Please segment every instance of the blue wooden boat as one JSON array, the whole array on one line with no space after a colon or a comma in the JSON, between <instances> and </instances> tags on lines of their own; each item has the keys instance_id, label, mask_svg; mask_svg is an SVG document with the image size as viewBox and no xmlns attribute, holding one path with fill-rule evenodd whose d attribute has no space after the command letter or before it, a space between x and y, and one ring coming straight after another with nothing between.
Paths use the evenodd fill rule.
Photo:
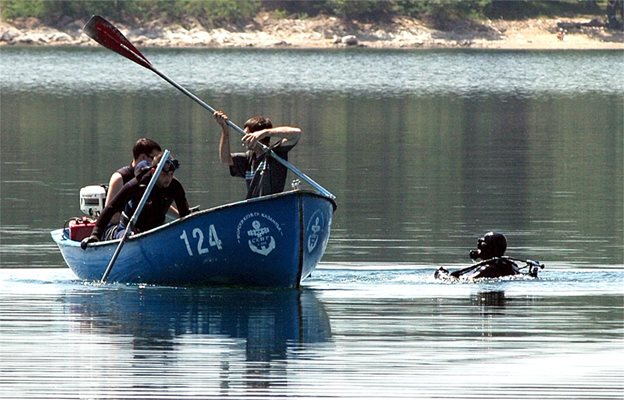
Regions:
<instances>
[{"instance_id":1,"label":"blue wooden boat","mask_svg":"<svg viewBox=\"0 0 624 400\"><path fill-rule=\"evenodd\" d=\"M307 190L296 190L268 196L237 202L197 212L128 238L108 278L111 282L168 285L219 285L298 288L305 278L310 275L325 252L330 235L331 222L336 205L332 198ZM79 242L70 239L66 228L52 231L51 236L58 246L66 263L79 278L99 282L120 240L97 242L82 250Z\"/></svg>"}]
</instances>

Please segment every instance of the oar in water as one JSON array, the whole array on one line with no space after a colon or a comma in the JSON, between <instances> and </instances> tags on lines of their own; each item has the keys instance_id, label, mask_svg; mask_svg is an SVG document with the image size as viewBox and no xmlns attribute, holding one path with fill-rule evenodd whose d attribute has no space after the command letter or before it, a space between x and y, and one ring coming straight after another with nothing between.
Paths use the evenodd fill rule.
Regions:
<instances>
[{"instance_id":1,"label":"oar in water","mask_svg":"<svg viewBox=\"0 0 624 400\"><path fill-rule=\"evenodd\" d=\"M148 59L112 24L100 16L94 14L83 29L86 34L100 44L109 49L152 71L213 114L216 110L192 93L156 69ZM335 199L334 195L313 180L292 164L277 155L274 151L269 149L271 156L303 180L309 184L325 196ZM229 120L227 120L227 124L242 135L245 135L245 131ZM268 147L262 144L266 150Z\"/></svg>"},{"instance_id":2,"label":"oar in water","mask_svg":"<svg viewBox=\"0 0 624 400\"><path fill-rule=\"evenodd\" d=\"M135 211L127 225L120 242L113 255L101 279L101 283L105 283L111 271L116 260L117 259L126 240L129 236L141 213L142 209L147 201L152 190L156 183L165 164L168 159L170 154L169 150L165 150L159 163L153 175L150 180L148 185Z\"/></svg>"}]
</instances>

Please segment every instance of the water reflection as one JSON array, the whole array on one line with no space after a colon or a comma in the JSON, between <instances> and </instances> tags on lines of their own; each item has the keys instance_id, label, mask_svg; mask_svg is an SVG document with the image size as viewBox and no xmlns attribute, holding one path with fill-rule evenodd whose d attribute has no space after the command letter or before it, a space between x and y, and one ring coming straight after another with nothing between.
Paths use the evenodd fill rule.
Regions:
<instances>
[{"instance_id":1,"label":"water reflection","mask_svg":"<svg viewBox=\"0 0 624 400\"><path fill-rule=\"evenodd\" d=\"M495 290L491 291L476 292L478 293L472 295L470 299L472 304L482 307L482 313L484 314L489 311L494 311L498 308L505 308L506 303L505 292L501 290Z\"/></svg>"},{"instance_id":2,"label":"water reflection","mask_svg":"<svg viewBox=\"0 0 624 400\"><path fill-rule=\"evenodd\" d=\"M363 95L384 98L409 94L430 95L451 93L469 95L488 89L488 93L503 94L513 93L526 98L545 93L621 93L624 88L621 69L621 52L613 51L579 52L562 51L558 52L479 51L433 50L429 51L355 50L346 51L235 49L144 49L146 55L159 69L184 85L199 91L212 90L222 93L235 93L241 95L275 93L286 94L294 98L303 91L323 97L327 93L337 96ZM166 88L166 84L118 55L102 48L27 48L3 47L0 65L3 69L3 86L12 90L32 92L42 90L69 96L81 91L106 92L113 89L117 92L156 91Z\"/></svg>"},{"instance_id":3,"label":"water reflection","mask_svg":"<svg viewBox=\"0 0 624 400\"><path fill-rule=\"evenodd\" d=\"M72 291L62 298L66 311L74 320L74 328L79 334L130 336L135 359L153 358L158 364L178 362L171 354L182 347L202 343L226 344L235 348L244 348L245 362L264 362L286 359L290 349L314 343L323 343L331 340L331 330L329 320L323 305L311 290L250 290L222 288L212 289L188 288L122 287L108 287L96 290L80 290Z\"/></svg>"},{"instance_id":4,"label":"water reflection","mask_svg":"<svg viewBox=\"0 0 624 400\"><path fill-rule=\"evenodd\" d=\"M621 361L623 271L617 270L575 272L550 268L537 280L495 280L479 283L443 284L432 279L433 269L319 269L303 291L285 291L85 285L72 280L70 271L57 269L0 269L0 397L49 399L70 398L325 398L421 398L487 399L518 398L538 400L572 398L621 399L623 368Z\"/></svg>"},{"instance_id":5,"label":"water reflection","mask_svg":"<svg viewBox=\"0 0 624 400\"><path fill-rule=\"evenodd\" d=\"M472 246L475 235L491 229L506 232L515 254L538 259L588 265L621 265L624 211L622 133L624 79L612 79L622 55L614 52L415 52L150 51L149 58L187 88L240 123L256 113L270 115L275 123L300 125L306 134L289 160L335 194L339 204L324 262L405 262L447 264ZM190 201L206 208L244 198L244 189L218 161L218 127L208 113L148 71L107 50L82 49L3 49L1 61L4 74L0 83L1 177L0 221L2 266L64 266L47 233L78 213L77 196L80 186L107 182L111 171L129 162L130 149L139 135L152 136L184 162L177 176L184 184ZM33 244L46 251L30 255ZM207 71L228 71L211 77Z\"/></svg>"}]
</instances>

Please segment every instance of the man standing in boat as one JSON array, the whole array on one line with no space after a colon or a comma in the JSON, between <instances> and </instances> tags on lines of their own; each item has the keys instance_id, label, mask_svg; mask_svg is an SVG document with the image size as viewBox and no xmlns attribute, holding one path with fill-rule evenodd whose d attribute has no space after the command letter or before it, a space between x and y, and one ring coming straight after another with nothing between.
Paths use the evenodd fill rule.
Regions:
<instances>
[{"instance_id":1,"label":"man standing in boat","mask_svg":"<svg viewBox=\"0 0 624 400\"><path fill-rule=\"evenodd\" d=\"M221 134L219 146L220 161L229 166L231 176L244 178L247 186L247 199L281 192L284 190L288 169L279 162L270 156L269 152L264 146L268 147L284 160L288 160L288 153L297 143L302 133L301 129L297 127L285 126L273 127L272 123L269 118L262 116L255 116L245 122L243 129L246 134L242 138L242 144L247 147L248 151L235 153L230 152L228 117L223 111L216 111L213 116L221 127ZM280 139L271 145L271 138Z\"/></svg>"},{"instance_id":2,"label":"man standing in boat","mask_svg":"<svg viewBox=\"0 0 624 400\"><path fill-rule=\"evenodd\" d=\"M123 186L121 190L104 209L96 221L96 225L90 237L84 239L80 245L84 249L90 243L102 240L113 240L122 236L130 219L133 215L162 156L162 152L150 163L145 160L138 163L135 169L135 177ZM188 202L182 185L174 176L174 172L179 166L179 161L170 158L166 161L161 173L134 227L133 233L140 233L164 224L167 211L174 201L178 209L180 217L184 217L190 213ZM118 224L109 226L112 217L116 212L121 212L121 218Z\"/></svg>"}]
</instances>

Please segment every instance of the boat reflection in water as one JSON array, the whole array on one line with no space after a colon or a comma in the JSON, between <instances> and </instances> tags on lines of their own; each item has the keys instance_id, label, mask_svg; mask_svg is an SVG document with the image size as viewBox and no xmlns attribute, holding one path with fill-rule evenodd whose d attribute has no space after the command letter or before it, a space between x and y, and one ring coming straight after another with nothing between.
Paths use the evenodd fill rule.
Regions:
<instances>
[{"instance_id":1,"label":"boat reflection in water","mask_svg":"<svg viewBox=\"0 0 624 400\"><path fill-rule=\"evenodd\" d=\"M134 358L152 358L159 363L178 362L183 357L187 362L190 355L199 359L212 356L218 363L233 356L241 358L243 347L246 361L267 361L287 359L289 350L304 348L308 345L325 343L331 339L331 330L328 316L322 304L311 290L258 290L227 288L175 288L127 286L116 285L97 288L87 286L65 296L67 314L80 321L74 321L80 334L109 336L104 340L116 342L111 336L120 336L131 339L130 347Z\"/></svg>"}]
</instances>

